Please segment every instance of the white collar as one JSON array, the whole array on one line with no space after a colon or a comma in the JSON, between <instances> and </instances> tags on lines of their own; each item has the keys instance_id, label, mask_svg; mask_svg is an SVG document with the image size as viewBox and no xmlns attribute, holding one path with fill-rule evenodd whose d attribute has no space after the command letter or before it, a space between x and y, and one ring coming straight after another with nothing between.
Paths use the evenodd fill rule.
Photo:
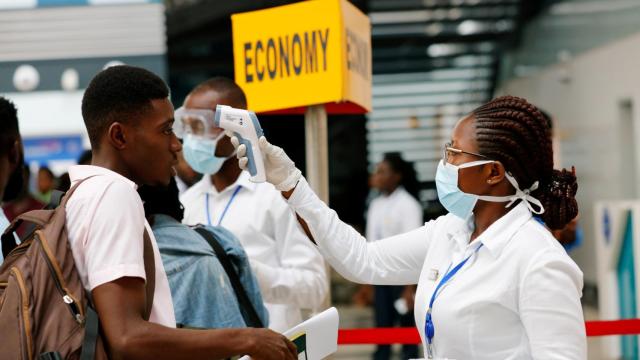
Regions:
<instances>
[{"instance_id":1,"label":"white collar","mask_svg":"<svg viewBox=\"0 0 640 360\"><path fill-rule=\"evenodd\" d=\"M516 232L529 220L532 218L532 214L526 204L521 202L503 216L488 227L473 243L482 243L496 259L497 258ZM450 215L453 217L450 224L452 230L448 235L450 240L457 242L458 246L464 247L469 245L468 242L473 231L474 227L472 218L467 221L462 220L454 215Z\"/></svg>"},{"instance_id":2,"label":"white collar","mask_svg":"<svg viewBox=\"0 0 640 360\"><path fill-rule=\"evenodd\" d=\"M118 173L106 168L98 166L92 165L74 165L69 168L69 176L72 183L76 181L84 179L90 176L102 175L117 179L123 181L131 186L135 189L137 189L137 185L133 181Z\"/></svg>"},{"instance_id":3,"label":"white collar","mask_svg":"<svg viewBox=\"0 0 640 360\"><path fill-rule=\"evenodd\" d=\"M211 175L204 175L202 179L195 185L200 193L205 194L217 195L228 191L232 191L239 186L247 190L252 191L256 190L257 184L249 181L250 175L247 171L242 171L234 183L228 186L220 192L214 187L211 181Z\"/></svg>"}]
</instances>

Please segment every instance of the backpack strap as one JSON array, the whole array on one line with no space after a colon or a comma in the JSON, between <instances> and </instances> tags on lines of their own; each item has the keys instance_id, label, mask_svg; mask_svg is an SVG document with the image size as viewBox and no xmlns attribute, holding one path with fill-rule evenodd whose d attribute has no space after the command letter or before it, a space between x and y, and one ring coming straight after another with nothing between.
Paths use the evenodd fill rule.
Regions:
<instances>
[{"instance_id":1,"label":"backpack strap","mask_svg":"<svg viewBox=\"0 0 640 360\"><path fill-rule=\"evenodd\" d=\"M99 318L97 313L91 305L87 305L85 313L85 333L80 356L79 360L95 360L96 346L99 334Z\"/></svg>"},{"instance_id":2,"label":"backpack strap","mask_svg":"<svg viewBox=\"0 0 640 360\"><path fill-rule=\"evenodd\" d=\"M235 269L232 264L227 254L223 248L209 231L203 227L199 226L193 229L206 240L213 249L217 257L224 269L230 281L242 310L242 315L248 327L255 327L262 328L264 325L259 317L244 288Z\"/></svg>"},{"instance_id":3,"label":"backpack strap","mask_svg":"<svg viewBox=\"0 0 640 360\"><path fill-rule=\"evenodd\" d=\"M151 239L145 227L143 238L144 236L144 244L143 251L144 263L146 278L146 283L145 287L146 291L146 307L144 315L144 319L148 321L149 320L151 311L153 304L155 292L155 262L153 249Z\"/></svg>"}]
</instances>

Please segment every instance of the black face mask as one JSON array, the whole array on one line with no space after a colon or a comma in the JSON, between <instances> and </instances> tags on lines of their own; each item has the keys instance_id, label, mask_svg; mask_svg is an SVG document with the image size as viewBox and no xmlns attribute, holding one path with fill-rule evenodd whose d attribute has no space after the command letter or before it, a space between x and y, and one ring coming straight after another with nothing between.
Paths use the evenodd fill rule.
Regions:
<instances>
[{"instance_id":1,"label":"black face mask","mask_svg":"<svg viewBox=\"0 0 640 360\"><path fill-rule=\"evenodd\" d=\"M21 159L20 163L16 167L13 173L11 174L4 191L4 195L2 199L3 202L11 201L15 199L20 195L23 188L24 183L23 170L24 159Z\"/></svg>"}]
</instances>

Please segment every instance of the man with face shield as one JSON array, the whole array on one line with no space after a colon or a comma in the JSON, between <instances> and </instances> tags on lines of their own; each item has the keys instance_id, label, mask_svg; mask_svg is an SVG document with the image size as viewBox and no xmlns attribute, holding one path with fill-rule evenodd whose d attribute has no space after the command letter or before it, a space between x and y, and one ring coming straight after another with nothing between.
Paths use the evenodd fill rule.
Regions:
<instances>
[{"instance_id":1,"label":"man with face shield","mask_svg":"<svg viewBox=\"0 0 640 360\"><path fill-rule=\"evenodd\" d=\"M23 185L23 181L22 166L24 162L24 156L23 147L19 130L17 115L17 111L13 103L3 97L0 97L0 199L4 202L10 201L16 198L21 192ZM0 207L0 232L3 232L8 227L9 221ZM0 250L0 264L3 259L2 252Z\"/></svg>"},{"instance_id":2,"label":"man with face shield","mask_svg":"<svg viewBox=\"0 0 640 360\"><path fill-rule=\"evenodd\" d=\"M174 128L176 135L183 140L183 154L187 162L195 171L204 174L203 178L184 193L180 199L185 208L183 223L190 225L200 224L225 227L239 239L249 258L269 314L269 328L279 331L285 330L302 321L301 309L316 309L321 305L328 291L328 283L323 258L301 231L295 217L278 191L270 183L253 183L249 181L249 173L240 170L233 146L223 130L214 125L214 110L218 104L247 109L245 94L232 80L218 77L206 81L195 88L187 97L182 107L176 110Z\"/></svg>"}]
</instances>

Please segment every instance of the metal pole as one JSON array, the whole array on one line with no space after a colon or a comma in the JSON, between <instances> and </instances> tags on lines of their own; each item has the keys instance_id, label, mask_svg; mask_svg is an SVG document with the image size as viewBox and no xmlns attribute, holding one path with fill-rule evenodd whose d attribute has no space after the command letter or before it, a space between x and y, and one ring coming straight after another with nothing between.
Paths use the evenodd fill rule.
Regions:
<instances>
[{"instance_id":1,"label":"metal pole","mask_svg":"<svg viewBox=\"0 0 640 360\"><path fill-rule=\"evenodd\" d=\"M328 148L327 113L324 105L312 105L307 108L305 115L305 132L306 178L312 188L321 200L327 204L329 203L328 164ZM331 306L331 286L329 286L328 292L321 309L313 309L316 311L321 311ZM331 281L331 269L329 265L325 263L329 285ZM313 314L306 314L305 318Z\"/></svg>"},{"instance_id":2,"label":"metal pole","mask_svg":"<svg viewBox=\"0 0 640 360\"><path fill-rule=\"evenodd\" d=\"M306 178L312 188L322 201L328 204L329 200L328 169L328 145L327 122L327 114L324 105L312 105L307 108L305 115L306 171Z\"/></svg>"}]
</instances>

